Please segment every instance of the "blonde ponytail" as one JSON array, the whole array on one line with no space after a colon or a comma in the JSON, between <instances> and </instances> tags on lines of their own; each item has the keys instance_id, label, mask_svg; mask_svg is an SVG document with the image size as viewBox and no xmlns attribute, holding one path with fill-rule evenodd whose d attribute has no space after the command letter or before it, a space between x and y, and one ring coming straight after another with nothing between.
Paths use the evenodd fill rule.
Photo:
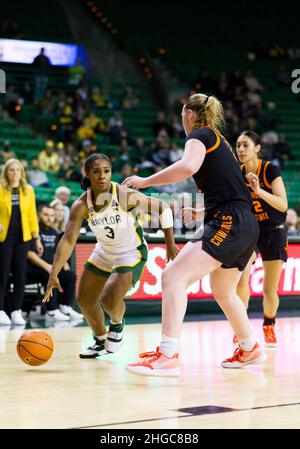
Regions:
<instances>
[{"instance_id":1,"label":"blonde ponytail","mask_svg":"<svg viewBox=\"0 0 300 449\"><path fill-rule=\"evenodd\" d=\"M208 96L204 94L194 94L188 98L185 104L185 108L195 111L197 116L195 121L193 125L193 130L201 127L206 126L218 133L221 134L225 127L225 123L223 107L220 101L216 97L212 96Z\"/></svg>"}]
</instances>

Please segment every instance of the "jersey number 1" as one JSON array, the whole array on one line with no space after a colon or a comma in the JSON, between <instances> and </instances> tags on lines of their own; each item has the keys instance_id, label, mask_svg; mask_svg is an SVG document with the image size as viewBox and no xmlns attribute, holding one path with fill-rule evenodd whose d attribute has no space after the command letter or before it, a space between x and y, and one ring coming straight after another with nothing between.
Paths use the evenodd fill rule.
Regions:
<instances>
[{"instance_id":1,"label":"jersey number 1","mask_svg":"<svg viewBox=\"0 0 300 449\"><path fill-rule=\"evenodd\" d=\"M107 232L106 237L111 238L109 239L113 239L115 238L115 234L113 229L110 227L107 226L103 228L106 230L108 230L108 234Z\"/></svg>"}]
</instances>

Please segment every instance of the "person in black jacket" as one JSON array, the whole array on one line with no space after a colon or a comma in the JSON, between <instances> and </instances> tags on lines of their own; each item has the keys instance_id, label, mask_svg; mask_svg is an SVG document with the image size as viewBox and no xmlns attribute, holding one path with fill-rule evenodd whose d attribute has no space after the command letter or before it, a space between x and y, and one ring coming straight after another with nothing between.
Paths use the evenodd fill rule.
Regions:
<instances>
[{"instance_id":1,"label":"person in black jacket","mask_svg":"<svg viewBox=\"0 0 300 449\"><path fill-rule=\"evenodd\" d=\"M53 225L55 218L55 213L53 208L47 205L41 205L39 209L40 236L44 248L44 252L42 256L38 256L33 246L31 246L28 252L28 256L29 262L27 272L27 281L32 283L37 282L41 282L45 288L46 288L53 261L54 255L59 239L60 235ZM65 321L71 319L82 319L83 315L75 311L71 306L73 302L75 295L76 276L67 262L60 274L60 280L63 290L58 299L57 292L53 293L52 301L46 305L46 318L58 321Z\"/></svg>"}]
</instances>

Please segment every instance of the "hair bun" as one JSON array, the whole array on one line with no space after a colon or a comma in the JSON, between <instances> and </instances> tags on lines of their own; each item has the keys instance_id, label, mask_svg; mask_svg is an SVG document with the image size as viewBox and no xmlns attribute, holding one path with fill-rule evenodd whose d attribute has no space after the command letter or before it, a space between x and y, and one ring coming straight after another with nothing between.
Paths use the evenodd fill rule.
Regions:
<instances>
[{"instance_id":1,"label":"hair bun","mask_svg":"<svg viewBox=\"0 0 300 449\"><path fill-rule=\"evenodd\" d=\"M82 189L85 190L87 190L89 186L90 188L91 184L91 183L89 179L85 176L84 175L83 179L82 179L80 184Z\"/></svg>"}]
</instances>

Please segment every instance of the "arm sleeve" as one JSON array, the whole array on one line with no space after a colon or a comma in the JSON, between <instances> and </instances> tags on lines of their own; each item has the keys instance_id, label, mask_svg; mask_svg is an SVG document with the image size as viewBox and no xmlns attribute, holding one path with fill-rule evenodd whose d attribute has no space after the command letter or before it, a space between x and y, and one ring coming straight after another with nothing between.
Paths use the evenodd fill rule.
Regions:
<instances>
[{"instance_id":1,"label":"arm sleeve","mask_svg":"<svg viewBox=\"0 0 300 449\"><path fill-rule=\"evenodd\" d=\"M267 168L266 171L266 177L269 184L271 184L276 178L281 176L281 173L279 168L275 165L271 163L270 163Z\"/></svg>"}]
</instances>

